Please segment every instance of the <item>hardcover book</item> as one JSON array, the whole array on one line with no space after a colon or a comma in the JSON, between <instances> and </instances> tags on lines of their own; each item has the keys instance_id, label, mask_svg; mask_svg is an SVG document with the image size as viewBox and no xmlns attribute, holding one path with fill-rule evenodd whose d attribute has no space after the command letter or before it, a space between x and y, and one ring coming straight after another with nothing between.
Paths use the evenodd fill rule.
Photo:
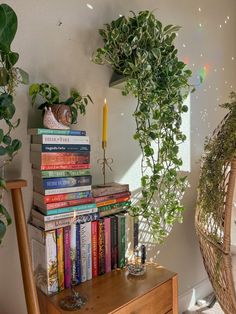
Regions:
<instances>
[{"instance_id":1,"label":"hardcover book","mask_svg":"<svg viewBox=\"0 0 236 314\"><path fill-rule=\"evenodd\" d=\"M64 245L63 232L63 228L59 228L56 230L57 248L57 261L58 279L58 290L59 292L63 290L64 290Z\"/></svg>"},{"instance_id":2,"label":"hardcover book","mask_svg":"<svg viewBox=\"0 0 236 314\"><path fill-rule=\"evenodd\" d=\"M76 275L77 283L79 284L81 281L81 256L80 239L80 222L77 222L76 225Z\"/></svg>"},{"instance_id":3,"label":"hardcover book","mask_svg":"<svg viewBox=\"0 0 236 314\"><path fill-rule=\"evenodd\" d=\"M63 213L65 213L77 211L89 209L96 208L96 204L94 203L90 203L92 204L84 204L75 206L60 208L55 209L51 210L46 210L39 208L37 209L47 216L49 215L53 215Z\"/></svg>"},{"instance_id":4,"label":"hardcover book","mask_svg":"<svg viewBox=\"0 0 236 314\"><path fill-rule=\"evenodd\" d=\"M38 202L47 204L48 203L60 202L65 201L79 199L89 197L91 197L91 190L87 190L89 191L76 192L72 193L65 193L61 194L51 195L46 196L36 192L33 192L33 196L34 200L37 200Z\"/></svg>"},{"instance_id":5,"label":"hardcover book","mask_svg":"<svg viewBox=\"0 0 236 314\"><path fill-rule=\"evenodd\" d=\"M98 276L98 221L92 221L91 224L91 232L92 250L92 277L94 277Z\"/></svg>"},{"instance_id":6,"label":"hardcover book","mask_svg":"<svg viewBox=\"0 0 236 314\"><path fill-rule=\"evenodd\" d=\"M64 188L51 189L47 189L42 191L42 189L37 187L38 186L34 186L34 188L35 192L42 193L40 194L46 195L50 195L63 194L79 192L89 191L91 190L91 186L80 186Z\"/></svg>"},{"instance_id":7,"label":"hardcover book","mask_svg":"<svg viewBox=\"0 0 236 314\"><path fill-rule=\"evenodd\" d=\"M125 224L126 226L125 220L125 216L120 214L118 216L117 214L118 224L118 268L122 268L125 267L125 255L126 235Z\"/></svg>"},{"instance_id":8,"label":"hardcover book","mask_svg":"<svg viewBox=\"0 0 236 314\"><path fill-rule=\"evenodd\" d=\"M109 200L100 202L96 202L97 206L97 207L101 207L114 204L122 203L128 201L130 198L130 196L127 196L119 198L114 198Z\"/></svg>"},{"instance_id":9,"label":"hardcover book","mask_svg":"<svg viewBox=\"0 0 236 314\"><path fill-rule=\"evenodd\" d=\"M45 210L51 210L53 209L67 207L74 206L91 203L94 203L94 199L91 197L86 197L88 198L83 198L79 199L64 201L65 202L50 203L46 204L39 202L36 198L34 201L34 205Z\"/></svg>"},{"instance_id":10,"label":"hardcover book","mask_svg":"<svg viewBox=\"0 0 236 314\"><path fill-rule=\"evenodd\" d=\"M70 244L71 238L70 240L71 234L71 230L70 226L68 226L64 228L64 276L65 276L64 280L65 284L65 288L70 288L71 286L71 265L70 248Z\"/></svg>"},{"instance_id":11,"label":"hardcover book","mask_svg":"<svg viewBox=\"0 0 236 314\"><path fill-rule=\"evenodd\" d=\"M67 152L51 153L53 152L47 153L35 152L31 152L30 155L30 161L34 166L34 168L38 166L42 166L47 165L45 166L57 165L61 165L80 164L89 164L90 162L90 153L88 152L69 153Z\"/></svg>"},{"instance_id":12,"label":"hardcover book","mask_svg":"<svg viewBox=\"0 0 236 314\"><path fill-rule=\"evenodd\" d=\"M32 255L32 263L35 280L37 287L46 294L50 295L58 292L58 282L57 251L56 236L55 229L51 231L45 232L41 231L41 236L39 232L35 232L33 237L31 237ZM30 229L37 228L32 225ZM37 233L39 236L38 238Z\"/></svg>"},{"instance_id":13,"label":"hardcover book","mask_svg":"<svg viewBox=\"0 0 236 314\"><path fill-rule=\"evenodd\" d=\"M44 191L48 189L53 189L66 188L82 186L87 186L91 185L92 179L91 175L86 175L88 176L65 177L55 178L43 178L43 179L36 177L33 178L33 182L34 186L37 190L41 190Z\"/></svg>"},{"instance_id":14,"label":"hardcover book","mask_svg":"<svg viewBox=\"0 0 236 314\"><path fill-rule=\"evenodd\" d=\"M98 222L98 274L101 275L105 273L105 240L104 225L104 221L103 219L99 219Z\"/></svg>"},{"instance_id":15,"label":"hardcover book","mask_svg":"<svg viewBox=\"0 0 236 314\"><path fill-rule=\"evenodd\" d=\"M89 164L58 164L56 165L52 164L50 165L32 165L34 169L45 170L45 171L50 170L74 170L87 169L91 168L91 165Z\"/></svg>"},{"instance_id":16,"label":"hardcover book","mask_svg":"<svg viewBox=\"0 0 236 314\"><path fill-rule=\"evenodd\" d=\"M87 266L86 279L88 280L92 279L92 251L91 234L91 222L87 222L85 223L86 229L86 241L87 259Z\"/></svg>"},{"instance_id":17,"label":"hardcover book","mask_svg":"<svg viewBox=\"0 0 236 314\"><path fill-rule=\"evenodd\" d=\"M111 221L110 217L106 217L108 218L104 218L104 225L105 243L105 269L106 273L111 271L111 227L110 225Z\"/></svg>"},{"instance_id":18,"label":"hardcover book","mask_svg":"<svg viewBox=\"0 0 236 314\"><path fill-rule=\"evenodd\" d=\"M86 131L80 130L64 129L58 130L60 129L55 129L37 128L30 128L32 129L28 129L28 134L31 135L40 135L44 134L49 135L69 135L80 136L84 136L86 135Z\"/></svg>"},{"instance_id":19,"label":"hardcover book","mask_svg":"<svg viewBox=\"0 0 236 314\"><path fill-rule=\"evenodd\" d=\"M43 178L51 178L66 177L83 176L90 175L91 173L90 169L72 170L51 170L45 171L47 170L40 170L32 168L32 173L34 177Z\"/></svg>"},{"instance_id":20,"label":"hardcover book","mask_svg":"<svg viewBox=\"0 0 236 314\"><path fill-rule=\"evenodd\" d=\"M80 136L62 135L44 134L42 135L32 135L32 143L39 144L82 144L89 144L89 137L87 136Z\"/></svg>"},{"instance_id":21,"label":"hardcover book","mask_svg":"<svg viewBox=\"0 0 236 314\"><path fill-rule=\"evenodd\" d=\"M122 202L108 205L104 206L101 206L98 208L99 212L109 211L116 208L123 208L124 210L129 206L131 202L129 201L125 201L127 202Z\"/></svg>"},{"instance_id":22,"label":"hardcover book","mask_svg":"<svg viewBox=\"0 0 236 314\"><path fill-rule=\"evenodd\" d=\"M99 217L101 217L101 218L117 214L126 213L126 211L123 207L119 208L119 207L117 208L113 208L113 209L101 212L99 212Z\"/></svg>"},{"instance_id":23,"label":"hardcover book","mask_svg":"<svg viewBox=\"0 0 236 314\"><path fill-rule=\"evenodd\" d=\"M117 268L118 254L118 221L116 216L111 216L111 268L112 270Z\"/></svg>"},{"instance_id":24,"label":"hardcover book","mask_svg":"<svg viewBox=\"0 0 236 314\"><path fill-rule=\"evenodd\" d=\"M120 193L129 191L129 185L127 184L121 184L113 182L114 183L109 183L104 186L102 185L96 185L92 187L93 198L94 197L100 197L106 195L111 195L116 193Z\"/></svg>"},{"instance_id":25,"label":"hardcover book","mask_svg":"<svg viewBox=\"0 0 236 314\"><path fill-rule=\"evenodd\" d=\"M97 203L106 201L115 199L125 197L127 197L131 195L131 193L127 191L128 192L123 192L110 195L103 196L97 197L95 197L95 202Z\"/></svg>"},{"instance_id":26,"label":"hardcover book","mask_svg":"<svg viewBox=\"0 0 236 314\"><path fill-rule=\"evenodd\" d=\"M88 144L80 144L76 145L70 144L60 145L62 144L31 144L31 151L40 152L81 152L90 152L90 145Z\"/></svg>"},{"instance_id":27,"label":"hardcover book","mask_svg":"<svg viewBox=\"0 0 236 314\"><path fill-rule=\"evenodd\" d=\"M81 263L81 282L85 282L87 279L87 244L86 235L87 237L86 230L86 224L81 224L80 227L80 245Z\"/></svg>"}]
</instances>

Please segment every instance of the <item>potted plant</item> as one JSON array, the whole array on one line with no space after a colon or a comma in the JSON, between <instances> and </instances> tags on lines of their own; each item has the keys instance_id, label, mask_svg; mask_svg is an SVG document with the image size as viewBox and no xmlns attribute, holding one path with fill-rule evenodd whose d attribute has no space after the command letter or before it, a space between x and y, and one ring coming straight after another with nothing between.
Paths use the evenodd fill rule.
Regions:
<instances>
[{"instance_id":1,"label":"potted plant","mask_svg":"<svg viewBox=\"0 0 236 314\"><path fill-rule=\"evenodd\" d=\"M93 57L94 62L98 64L109 64L115 72L126 77L126 83L122 92L124 96L130 93L137 97L137 106L133 114L136 124L136 132L133 138L138 141L141 149L142 157L141 169L142 175L141 182L142 196L138 204L130 205L130 211L132 215L144 217L150 225L151 232L156 240L161 243L168 234L175 220L182 222L183 207L180 203L187 185L186 177L180 175L179 171L182 164L179 154L179 144L185 141L186 137L181 131L182 114L189 109L183 103L192 88L188 82L191 72L182 61L178 59L174 40L180 27L171 25L163 26L153 13L148 11L142 11L137 14L133 13L131 17L122 16L108 24L98 31L104 42L103 46L97 50Z\"/></svg>"},{"instance_id":2,"label":"potted plant","mask_svg":"<svg viewBox=\"0 0 236 314\"><path fill-rule=\"evenodd\" d=\"M60 101L60 93L57 87L49 83L40 83L42 84L35 83L30 86L29 90L29 94L32 99L32 104L36 103L37 98L43 99L43 103L38 106L38 109L43 110L46 108L51 108L51 110L57 120L64 125L68 126L77 122L78 114L78 110L84 116L86 112L86 107L89 102L94 103L89 95L83 96L81 94L78 90L71 89L70 93L70 97L64 101Z\"/></svg>"},{"instance_id":3,"label":"potted plant","mask_svg":"<svg viewBox=\"0 0 236 314\"><path fill-rule=\"evenodd\" d=\"M12 161L15 155L21 147L21 143L19 139L13 139L11 136L11 131L19 126L20 120L13 122L15 115L14 93L16 88L19 83L26 84L28 83L28 74L20 68L15 66L19 58L19 53L11 51L11 44L15 36L17 29L17 18L16 14L12 8L6 4L0 4L0 60L1 64L0 71L0 120L6 123L5 125L1 124L4 128L0 128L0 171L1 169L0 178L0 244L6 231L6 227L11 223L11 218L2 201L4 189L6 189L6 183L4 177L3 171L6 165Z\"/></svg>"}]
</instances>

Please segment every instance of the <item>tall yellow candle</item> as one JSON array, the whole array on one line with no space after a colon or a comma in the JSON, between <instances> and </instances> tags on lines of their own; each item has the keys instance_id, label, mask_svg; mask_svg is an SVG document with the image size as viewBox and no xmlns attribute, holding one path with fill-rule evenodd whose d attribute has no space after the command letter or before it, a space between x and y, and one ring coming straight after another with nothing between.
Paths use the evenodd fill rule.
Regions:
<instances>
[{"instance_id":1,"label":"tall yellow candle","mask_svg":"<svg viewBox=\"0 0 236 314\"><path fill-rule=\"evenodd\" d=\"M103 123L102 138L102 142L103 148L105 148L107 143L107 132L108 116L108 106L105 98L103 108Z\"/></svg>"}]
</instances>

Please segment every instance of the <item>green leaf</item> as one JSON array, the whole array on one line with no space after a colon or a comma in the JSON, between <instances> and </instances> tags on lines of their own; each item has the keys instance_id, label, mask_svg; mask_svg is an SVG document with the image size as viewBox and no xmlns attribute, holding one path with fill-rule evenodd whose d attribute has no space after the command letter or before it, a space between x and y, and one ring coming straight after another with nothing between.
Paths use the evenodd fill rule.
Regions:
<instances>
[{"instance_id":1,"label":"green leaf","mask_svg":"<svg viewBox=\"0 0 236 314\"><path fill-rule=\"evenodd\" d=\"M0 129L0 144L2 142L4 135L4 133L2 129Z\"/></svg>"},{"instance_id":2,"label":"green leaf","mask_svg":"<svg viewBox=\"0 0 236 314\"><path fill-rule=\"evenodd\" d=\"M4 144L9 145L11 142L11 137L9 135L5 135L3 138L3 140L2 140Z\"/></svg>"},{"instance_id":3,"label":"green leaf","mask_svg":"<svg viewBox=\"0 0 236 314\"><path fill-rule=\"evenodd\" d=\"M21 68L17 68L18 71L20 76L20 83L27 85L29 82L29 76L27 72L26 72L22 69Z\"/></svg>"},{"instance_id":4,"label":"green leaf","mask_svg":"<svg viewBox=\"0 0 236 314\"><path fill-rule=\"evenodd\" d=\"M20 140L16 139L15 138L12 142L11 146L12 146L14 152L19 150L21 148L22 144Z\"/></svg>"},{"instance_id":5,"label":"green leaf","mask_svg":"<svg viewBox=\"0 0 236 314\"><path fill-rule=\"evenodd\" d=\"M1 203L0 205L0 214L1 214L6 218L8 226L9 225L13 222L12 221L11 216L10 215L6 209Z\"/></svg>"},{"instance_id":6,"label":"green leaf","mask_svg":"<svg viewBox=\"0 0 236 314\"><path fill-rule=\"evenodd\" d=\"M1 67L0 70L0 86L6 86L8 82L9 76L7 71L5 67Z\"/></svg>"},{"instance_id":7,"label":"green leaf","mask_svg":"<svg viewBox=\"0 0 236 314\"><path fill-rule=\"evenodd\" d=\"M15 36L17 29L17 17L14 11L11 7L6 4L1 4L0 7L0 49L5 52L9 52L11 44Z\"/></svg>"},{"instance_id":8,"label":"green leaf","mask_svg":"<svg viewBox=\"0 0 236 314\"><path fill-rule=\"evenodd\" d=\"M6 183L6 181L2 178L0 176L0 189L2 189L7 190Z\"/></svg>"},{"instance_id":9,"label":"green leaf","mask_svg":"<svg viewBox=\"0 0 236 314\"><path fill-rule=\"evenodd\" d=\"M6 154L6 148L2 146L0 146L0 156L2 156Z\"/></svg>"}]
</instances>

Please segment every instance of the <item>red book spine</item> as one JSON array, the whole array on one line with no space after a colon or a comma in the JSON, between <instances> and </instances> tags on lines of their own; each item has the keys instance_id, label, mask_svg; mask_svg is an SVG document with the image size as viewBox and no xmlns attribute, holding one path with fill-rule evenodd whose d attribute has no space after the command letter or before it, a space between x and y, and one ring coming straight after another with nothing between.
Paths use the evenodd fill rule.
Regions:
<instances>
[{"instance_id":1,"label":"red book spine","mask_svg":"<svg viewBox=\"0 0 236 314\"><path fill-rule=\"evenodd\" d=\"M54 165L56 164L48 165L40 165L39 168L41 170L74 170L87 169L91 168L91 165L89 163L85 163L83 164L62 164Z\"/></svg>"},{"instance_id":2,"label":"red book spine","mask_svg":"<svg viewBox=\"0 0 236 314\"><path fill-rule=\"evenodd\" d=\"M84 198L72 200L53 203L49 203L46 205L46 209L49 210L60 208L68 207L73 206L84 204L93 203L94 201L95 200L91 197L86 197ZM37 205L36 203L35 205Z\"/></svg>"},{"instance_id":3,"label":"red book spine","mask_svg":"<svg viewBox=\"0 0 236 314\"><path fill-rule=\"evenodd\" d=\"M120 192L122 193L118 193L110 195L103 196L97 197L95 197L95 202L97 203L102 202L106 202L104 201L120 198L129 196L132 194L129 192Z\"/></svg>"},{"instance_id":4,"label":"red book spine","mask_svg":"<svg viewBox=\"0 0 236 314\"><path fill-rule=\"evenodd\" d=\"M123 197L109 200L97 203L96 202L97 207L100 207L109 205L118 203L123 202L125 202L129 200L130 198L130 196L125 196L127 197Z\"/></svg>"},{"instance_id":5,"label":"red book spine","mask_svg":"<svg viewBox=\"0 0 236 314\"><path fill-rule=\"evenodd\" d=\"M70 164L68 165L75 164L88 164L90 161L90 155L91 154L87 153L83 155L70 153L41 153L41 165L53 165Z\"/></svg>"},{"instance_id":6,"label":"red book spine","mask_svg":"<svg viewBox=\"0 0 236 314\"><path fill-rule=\"evenodd\" d=\"M110 224L111 219L109 218L104 218L104 224L105 242L105 269L106 273L111 271L111 222Z\"/></svg>"},{"instance_id":7,"label":"red book spine","mask_svg":"<svg viewBox=\"0 0 236 314\"><path fill-rule=\"evenodd\" d=\"M95 221L91 222L91 229L92 247L92 277L94 277L98 276L98 221Z\"/></svg>"},{"instance_id":8,"label":"red book spine","mask_svg":"<svg viewBox=\"0 0 236 314\"><path fill-rule=\"evenodd\" d=\"M71 286L71 264L70 249L71 231L70 226L68 226L64 228L64 272L64 280L65 288L70 288Z\"/></svg>"}]
</instances>

